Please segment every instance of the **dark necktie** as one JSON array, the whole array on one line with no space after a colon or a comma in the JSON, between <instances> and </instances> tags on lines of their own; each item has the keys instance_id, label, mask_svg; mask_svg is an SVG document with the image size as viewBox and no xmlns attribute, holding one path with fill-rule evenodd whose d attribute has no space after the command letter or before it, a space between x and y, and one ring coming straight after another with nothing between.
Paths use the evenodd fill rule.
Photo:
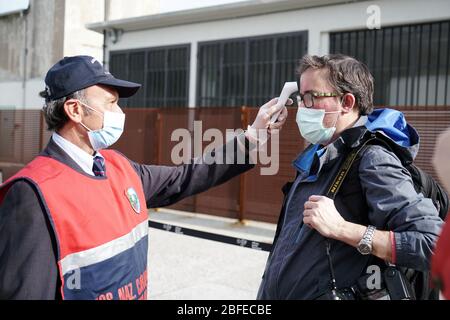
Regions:
<instances>
[{"instance_id":1,"label":"dark necktie","mask_svg":"<svg viewBox=\"0 0 450 320\"><path fill-rule=\"evenodd\" d=\"M105 176L105 171L104 160L103 158L99 156L95 156L94 158L92 170L96 177L97 176Z\"/></svg>"}]
</instances>

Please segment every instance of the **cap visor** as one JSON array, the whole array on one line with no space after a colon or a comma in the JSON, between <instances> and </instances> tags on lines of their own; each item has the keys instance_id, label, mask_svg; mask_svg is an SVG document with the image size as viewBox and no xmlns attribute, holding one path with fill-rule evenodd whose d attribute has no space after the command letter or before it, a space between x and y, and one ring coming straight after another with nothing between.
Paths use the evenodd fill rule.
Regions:
<instances>
[{"instance_id":1,"label":"cap visor","mask_svg":"<svg viewBox=\"0 0 450 320\"><path fill-rule=\"evenodd\" d=\"M141 86L141 84L136 83L118 79L114 78L110 78L112 79L101 80L103 81L98 82L98 84L102 84L113 88L118 92L120 98L126 98L131 96L135 94Z\"/></svg>"}]
</instances>

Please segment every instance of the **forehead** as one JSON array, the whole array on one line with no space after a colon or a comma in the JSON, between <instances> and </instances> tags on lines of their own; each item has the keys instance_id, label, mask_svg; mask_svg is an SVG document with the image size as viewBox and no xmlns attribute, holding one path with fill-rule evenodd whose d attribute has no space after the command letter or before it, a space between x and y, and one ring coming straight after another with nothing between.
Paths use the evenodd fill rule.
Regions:
<instances>
[{"instance_id":1,"label":"forehead","mask_svg":"<svg viewBox=\"0 0 450 320\"><path fill-rule=\"evenodd\" d=\"M328 80L329 77L327 69L312 69L310 68L303 72L300 78L300 92L303 93L307 91L329 92L334 91Z\"/></svg>"},{"instance_id":2,"label":"forehead","mask_svg":"<svg viewBox=\"0 0 450 320\"><path fill-rule=\"evenodd\" d=\"M118 95L117 91L110 87L105 86L101 85L93 85L95 86L88 87L86 90L86 94L88 98L93 99L98 99L111 100L118 99Z\"/></svg>"}]
</instances>

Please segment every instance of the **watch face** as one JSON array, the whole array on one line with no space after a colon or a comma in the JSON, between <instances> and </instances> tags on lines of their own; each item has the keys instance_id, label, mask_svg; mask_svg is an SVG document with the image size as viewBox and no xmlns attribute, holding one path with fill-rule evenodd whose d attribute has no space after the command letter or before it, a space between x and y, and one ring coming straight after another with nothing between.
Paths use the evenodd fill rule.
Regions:
<instances>
[{"instance_id":1,"label":"watch face","mask_svg":"<svg viewBox=\"0 0 450 320\"><path fill-rule=\"evenodd\" d=\"M361 254L365 255L370 254L372 249L370 245L362 243L358 246L358 250Z\"/></svg>"}]
</instances>

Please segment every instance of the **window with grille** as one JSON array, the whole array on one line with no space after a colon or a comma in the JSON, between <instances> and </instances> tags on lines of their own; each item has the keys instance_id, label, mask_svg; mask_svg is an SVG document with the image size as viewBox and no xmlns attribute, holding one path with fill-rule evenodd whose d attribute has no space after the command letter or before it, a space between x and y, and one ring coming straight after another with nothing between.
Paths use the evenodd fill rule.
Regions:
<instances>
[{"instance_id":1,"label":"window with grille","mask_svg":"<svg viewBox=\"0 0 450 320\"><path fill-rule=\"evenodd\" d=\"M259 37L233 39L211 42L199 43L198 51L197 104L201 106L259 106L280 93L285 81L295 81L295 71L298 60L307 52L307 31L294 33L271 35Z\"/></svg>"},{"instance_id":2,"label":"window with grille","mask_svg":"<svg viewBox=\"0 0 450 320\"><path fill-rule=\"evenodd\" d=\"M128 107L169 107L188 106L188 102L189 58L190 45L183 45L168 47L152 48L115 52L111 52L109 66L110 71L115 77L135 82L143 85L135 95L127 99L121 99L121 105Z\"/></svg>"},{"instance_id":3,"label":"window with grille","mask_svg":"<svg viewBox=\"0 0 450 320\"><path fill-rule=\"evenodd\" d=\"M378 30L365 30L330 33L330 53L341 53L352 56L366 63L375 78L375 85L374 104L378 106L433 106L450 105L450 60L450 21L428 23L383 28Z\"/></svg>"}]
</instances>

